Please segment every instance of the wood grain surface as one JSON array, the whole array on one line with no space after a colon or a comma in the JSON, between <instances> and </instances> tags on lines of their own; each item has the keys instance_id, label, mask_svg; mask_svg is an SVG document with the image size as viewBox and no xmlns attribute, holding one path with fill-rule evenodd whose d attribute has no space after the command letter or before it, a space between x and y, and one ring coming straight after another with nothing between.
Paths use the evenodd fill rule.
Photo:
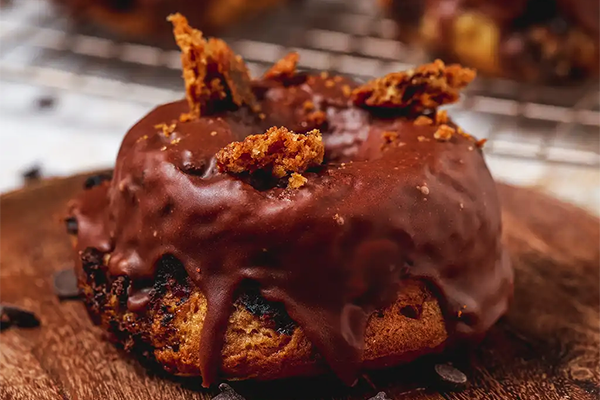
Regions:
<instances>
[{"instance_id":1,"label":"wood grain surface","mask_svg":"<svg viewBox=\"0 0 600 400\"><path fill-rule=\"evenodd\" d=\"M503 204L504 236L516 270L516 291L510 313L497 324L478 347L424 359L410 365L365 375L354 388L345 388L329 377L289 380L272 383L232 382L233 387L247 399L367 399L383 389L391 399L559 399L563 400L598 399L600 395L599 347L600 343L600 237L599 220L583 211L533 191L501 185L500 192ZM58 301L52 290L52 273L72 265L71 249L62 223L66 202L81 188L84 176L47 181L2 196L0 203L0 301L28 308L40 317L42 326L34 329L11 328L0 333L0 399L127 399L210 399L218 390L202 390L197 379L175 379L147 370L134 360L127 357L104 339L101 331L90 322L82 303L75 301ZM441 360L451 362L468 375L470 381L463 391L454 391L437 383L433 365Z\"/></svg>"}]
</instances>

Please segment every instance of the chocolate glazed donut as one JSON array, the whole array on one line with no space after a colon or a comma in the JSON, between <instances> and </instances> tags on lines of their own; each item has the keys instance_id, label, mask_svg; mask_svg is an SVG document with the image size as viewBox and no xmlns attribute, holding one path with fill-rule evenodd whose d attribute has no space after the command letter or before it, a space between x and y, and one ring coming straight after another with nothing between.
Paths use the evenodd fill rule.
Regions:
<instances>
[{"instance_id":1,"label":"chocolate glazed donut","mask_svg":"<svg viewBox=\"0 0 600 400\"><path fill-rule=\"evenodd\" d=\"M422 45L435 56L448 61L456 61L471 66L488 75L541 83L566 83L599 78L600 35L599 26L600 3L596 0L507 0L503 1L435 0L381 0L388 11L399 22L400 38L405 41Z\"/></svg>"},{"instance_id":2,"label":"chocolate glazed donut","mask_svg":"<svg viewBox=\"0 0 600 400\"><path fill-rule=\"evenodd\" d=\"M215 33L238 21L260 13L284 0L115 0L52 0L60 7L70 14L75 19L87 23L93 23L116 35L127 38L155 41L168 38L169 26L165 20L166 16L174 12L183 12L190 17L191 21L207 32Z\"/></svg>"},{"instance_id":3,"label":"chocolate glazed donut","mask_svg":"<svg viewBox=\"0 0 600 400\"><path fill-rule=\"evenodd\" d=\"M162 289L158 285L166 257L180 266L185 283L179 308L197 287L206 299L206 312L199 337L197 368L206 387L228 373L221 371L225 333L234 319L236 299L252 286L266 304L271 304L306 336L318 355L309 363L326 364L347 384L352 384L365 363L365 330L374 311L389 308L414 281L426 282L442 307L448 337L440 347L456 339L479 338L507 309L512 290L512 270L500 242L500 212L495 186L481 155L481 144L452 123L438 106L458 100L458 91L474 78L473 71L457 66L446 66L439 61L405 72L395 73L360 86L345 77L297 73L297 54L287 55L260 79L251 81L243 61L218 39L205 40L200 32L189 27L184 17L172 16L176 39L182 51L187 100L160 106L137 123L124 138L112 179L84 192L71 206L71 215L77 219L78 275L93 316L118 311L123 318L115 331L125 331L159 308ZM104 284L111 281L120 306L90 289ZM282 375L257 372L246 374L264 380ZM402 357L392 357L376 366L396 364ZM150 342L147 331L136 331L141 341ZM175 275L173 264L167 264L167 272ZM440 349L420 349L415 355Z\"/></svg>"}]
</instances>

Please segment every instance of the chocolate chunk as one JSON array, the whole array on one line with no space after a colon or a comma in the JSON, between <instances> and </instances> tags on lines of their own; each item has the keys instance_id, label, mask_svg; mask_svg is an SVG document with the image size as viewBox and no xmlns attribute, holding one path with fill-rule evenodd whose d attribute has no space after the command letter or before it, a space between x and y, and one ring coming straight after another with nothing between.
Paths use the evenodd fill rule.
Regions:
<instances>
[{"instance_id":1,"label":"chocolate chunk","mask_svg":"<svg viewBox=\"0 0 600 400\"><path fill-rule=\"evenodd\" d=\"M66 230L68 234L76 235L78 232L78 225L77 221L75 217L69 217L64 220L66 226Z\"/></svg>"},{"instance_id":2,"label":"chocolate chunk","mask_svg":"<svg viewBox=\"0 0 600 400\"><path fill-rule=\"evenodd\" d=\"M219 391L220 389L221 393L214 397L212 400L245 400L245 398L236 392L235 391L232 387L225 383L221 383L219 386Z\"/></svg>"},{"instance_id":3,"label":"chocolate chunk","mask_svg":"<svg viewBox=\"0 0 600 400\"><path fill-rule=\"evenodd\" d=\"M461 389L465 387L467 382L467 378L465 374L461 371L449 364L436 364L434 368L437 374L440 381L443 385L453 389Z\"/></svg>"},{"instance_id":4,"label":"chocolate chunk","mask_svg":"<svg viewBox=\"0 0 600 400\"><path fill-rule=\"evenodd\" d=\"M2 325L1 329L4 329L9 326L14 325L18 327L26 328L30 328L39 326L40 322L34 313L23 309L16 306L4 304L0 304L0 320L2 321L1 325Z\"/></svg>"},{"instance_id":5,"label":"chocolate chunk","mask_svg":"<svg viewBox=\"0 0 600 400\"><path fill-rule=\"evenodd\" d=\"M37 165L35 165L31 167L22 172L22 176L25 183L26 184L33 183L31 182L37 181L41 178L42 174L41 166Z\"/></svg>"},{"instance_id":6,"label":"chocolate chunk","mask_svg":"<svg viewBox=\"0 0 600 400\"><path fill-rule=\"evenodd\" d=\"M369 398L368 400L390 400L390 399L385 392L382 391L378 393L373 397Z\"/></svg>"},{"instance_id":7,"label":"chocolate chunk","mask_svg":"<svg viewBox=\"0 0 600 400\"><path fill-rule=\"evenodd\" d=\"M93 175L87 178L84 183L84 189L89 189L99 185L103 182L105 181L109 181L113 178L111 174L104 173L102 174Z\"/></svg>"},{"instance_id":8,"label":"chocolate chunk","mask_svg":"<svg viewBox=\"0 0 600 400\"><path fill-rule=\"evenodd\" d=\"M78 298L80 294L79 289L77 285L77 277L72 269L66 269L56 272L54 275L53 281L54 291L57 296L60 300L73 299Z\"/></svg>"},{"instance_id":9,"label":"chocolate chunk","mask_svg":"<svg viewBox=\"0 0 600 400\"><path fill-rule=\"evenodd\" d=\"M274 327L277 332L281 334L292 335L295 329L296 324L289 316L282 303L272 302L268 301L261 296L257 287L249 286L246 290L240 297L240 301L249 312L256 316L264 318L274 323Z\"/></svg>"},{"instance_id":10,"label":"chocolate chunk","mask_svg":"<svg viewBox=\"0 0 600 400\"><path fill-rule=\"evenodd\" d=\"M54 107L56 100L57 99L53 96L49 95L45 95L38 98L36 102L36 107L41 110L45 109L49 109Z\"/></svg>"}]
</instances>

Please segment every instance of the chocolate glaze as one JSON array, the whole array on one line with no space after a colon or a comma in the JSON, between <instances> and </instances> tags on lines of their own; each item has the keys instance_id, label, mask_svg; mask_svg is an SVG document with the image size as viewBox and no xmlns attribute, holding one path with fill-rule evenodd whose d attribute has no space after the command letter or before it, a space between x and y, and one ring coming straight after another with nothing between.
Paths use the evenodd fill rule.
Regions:
<instances>
[{"instance_id":1,"label":"chocolate glaze","mask_svg":"<svg viewBox=\"0 0 600 400\"><path fill-rule=\"evenodd\" d=\"M361 364L365 326L371 313L394 302L406 277L422 278L436 288L452 338L481 336L506 310L512 290L512 270L500 242L500 212L495 186L479 150L470 139L456 135L448 142L433 140L434 126L417 126L404 117L377 116L376 112L355 107L347 95L349 80L311 76L292 86L263 81L255 82L255 90L262 109L263 119L244 108L179 124L168 138L154 125L174 122L188 110L185 100L158 107L129 130L120 149L112 181L87 190L72 204L72 213L79 220L78 251L93 247L109 253L108 269L112 276L128 276L132 282L128 305L132 311L143 312L143 297L148 295L160 259L167 254L177 258L207 299L208 309L201 336L201 373L206 386L216 380L225 330L242 282L252 281L266 300L282 303L292 320L297 323L335 372L345 383L353 384ZM315 128L303 106L308 99L328 116L325 122L319 122L326 148L326 163L320 168L303 174L309 181L298 190L275 187L262 190L215 169L214 155L219 149L250 134L262 133L271 126L285 126L300 133ZM384 146L383 132L397 131L397 142Z\"/></svg>"}]
</instances>

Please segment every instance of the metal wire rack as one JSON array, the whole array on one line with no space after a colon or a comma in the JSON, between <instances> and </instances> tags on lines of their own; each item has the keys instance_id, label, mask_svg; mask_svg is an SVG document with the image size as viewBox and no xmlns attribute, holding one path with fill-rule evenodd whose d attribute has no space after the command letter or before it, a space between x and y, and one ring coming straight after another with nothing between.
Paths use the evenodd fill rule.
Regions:
<instances>
[{"instance_id":1,"label":"metal wire rack","mask_svg":"<svg viewBox=\"0 0 600 400\"><path fill-rule=\"evenodd\" d=\"M0 79L51 88L59 93L69 91L151 105L167 102L182 97L179 54L176 50L115 40L88 30L75 30L70 22L54 12L47 3L36 0L22 0L0 13ZM235 50L246 59L253 74L257 76L289 50L300 52L300 68L329 71L349 75L361 80L408 68L426 60L424 54L395 40L398 28L394 22L382 16L374 0L306 0L300 3L293 3L266 16L259 25L250 23L226 34L225 38ZM600 165L600 116L599 91L597 85L563 88L539 87L503 80L478 78L451 112L455 120L471 133L488 140L484 150L493 155L530 159L551 163L563 163L596 168Z\"/></svg>"}]
</instances>

